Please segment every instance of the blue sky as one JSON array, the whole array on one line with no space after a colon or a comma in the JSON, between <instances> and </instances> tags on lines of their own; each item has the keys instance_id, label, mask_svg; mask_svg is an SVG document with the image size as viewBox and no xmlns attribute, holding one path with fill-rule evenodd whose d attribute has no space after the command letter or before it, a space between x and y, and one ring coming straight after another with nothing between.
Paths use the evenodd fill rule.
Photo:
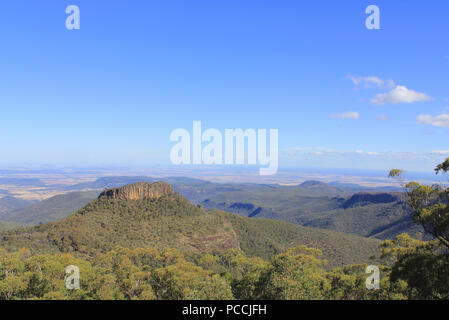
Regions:
<instances>
[{"instance_id":1,"label":"blue sky","mask_svg":"<svg viewBox=\"0 0 449 320\"><path fill-rule=\"evenodd\" d=\"M192 130L192 120L201 120L204 128L274 128L279 129L280 166L386 169L393 166L413 170L428 170L449 155L449 2L445 1L365 1L269 1L262 0L94 1L39 1L4 0L0 6L0 143L2 164L36 163L86 165L110 165L121 164L144 165L169 164L170 132L178 127ZM72 4L80 7L81 29L68 31L65 27L65 7ZM365 8L373 3L380 8L380 30L367 30Z\"/></svg>"}]
</instances>

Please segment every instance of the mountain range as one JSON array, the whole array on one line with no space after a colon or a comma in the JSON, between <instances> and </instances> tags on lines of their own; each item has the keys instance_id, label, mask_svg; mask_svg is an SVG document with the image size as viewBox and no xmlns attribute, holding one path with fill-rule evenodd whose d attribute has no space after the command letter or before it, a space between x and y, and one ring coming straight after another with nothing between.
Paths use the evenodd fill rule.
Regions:
<instances>
[{"instance_id":1,"label":"mountain range","mask_svg":"<svg viewBox=\"0 0 449 320\"><path fill-rule=\"evenodd\" d=\"M317 181L307 181L297 186L287 186L260 184L223 184L188 178L169 177L163 179L172 185L174 190L195 204L200 204L206 209L216 209L233 213L250 218L266 218L284 221L303 226L339 231L367 237L382 239L388 239L405 232L419 238L422 234L422 229L413 223L410 211L400 192L390 192L371 190L353 185L332 185ZM158 179L150 177L104 177L92 182L81 183L65 188L66 194L58 195L40 202L32 203L10 197L0 198L0 221L6 223L5 228L12 224L33 225L60 220L79 209L98 196L103 188L116 188L127 184L144 181L153 182Z\"/></svg>"},{"instance_id":2,"label":"mountain range","mask_svg":"<svg viewBox=\"0 0 449 320\"><path fill-rule=\"evenodd\" d=\"M321 249L330 266L337 266L358 263L366 263L377 254L379 241L344 233L307 227L270 219L250 218L227 212L216 210L207 210L200 205L195 205L175 191L170 185L164 182L149 183L143 182L112 189L106 189L96 198L74 213L59 221L35 226L18 228L0 233L0 246L12 251L21 248L28 248L34 253L49 253L66 252L84 258L89 258L108 251L117 246L132 248L144 247L161 248L177 248L185 252L211 252L233 248L240 249L248 255L262 257L267 259L293 246L302 245Z\"/></svg>"}]
</instances>

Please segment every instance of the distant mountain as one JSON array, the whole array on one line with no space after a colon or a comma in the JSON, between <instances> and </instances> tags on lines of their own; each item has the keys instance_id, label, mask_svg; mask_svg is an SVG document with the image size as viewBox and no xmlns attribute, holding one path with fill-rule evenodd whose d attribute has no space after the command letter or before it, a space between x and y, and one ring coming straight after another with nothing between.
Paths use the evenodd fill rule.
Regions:
<instances>
[{"instance_id":1,"label":"distant mountain","mask_svg":"<svg viewBox=\"0 0 449 320\"><path fill-rule=\"evenodd\" d=\"M371 187L367 187L352 183L343 183L336 181L335 181L327 183L330 185L336 187L344 188L348 190L351 190L355 192L359 192L363 191L370 192L395 192L402 191L400 187L387 186Z\"/></svg>"},{"instance_id":2,"label":"distant mountain","mask_svg":"<svg viewBox=\"0 0 449 320\"><path fill-rule=\"evenodd\" d=\"M363 200L362 205L354 204L345 208L339 208L322 213L314 217L309 217L308 221L304 221L303 225L313 227L329 229L344 232L356 234L367 237L374 237L380 239L390 239L401 233L406 232L413 236L420 238L423 232L422 228L412 221L412 213L406 204L399 201L380 203L370 203Z\"/></svg>"},{"instance_id":3,"label":"distant mountain","mask_svg":"<svg viewBox=\"0 0 449 320\"><path fill-rule=\"evenodd\" d=\"M321 188L329 186L325 183L318 181L312 180L308 180L310 181L306 181L300 184L299 187L304 188Z\"/></svg>"},{"instance_id":4,"label":"distant mountain","mask_svg":"<svg viewBox=\"0 0 449 320\"><path fill-rule=\"evenodd\" d=\"M367 237L373 237L381 239L391 238L402 232L407 232L418 238L423 231L411 221L411 213L401 199L401 192L376 192L356 190L354 186L334 186L318 181L307 181L297 186L287 186L245 183L241 184L226 184L216 183L190 178L169 177L164 179L171 184L176 192L185 197L195 204L200 204L207 209L216 209L238 214L246 217L269 218L306 226L339 231ZM0 220L32 225L59 220L79 209L97 196L100 191L105 188L119 188L131 182L140 181L153 182L157 179L150 177L102 177L95 181L75 185L68 189L90 189L97 190L90 193L71 193L51 198L14 212L0 214Z\"/></svg>"},{"instance_id":5,"label":"distant mountain","mask_svg":"<svg viewBox=\"0 0 449 320\"><path fill-rule=\"evenodd\" d=\"M303 195L314 196L341 196L348 195L353 191L346 188L331 185L320 181L313 180L309 180L299 184L298 188L303 190L307 190L307 194Z\"/></svg>"},{"instance_id":6,"label":"distant mountain","mask_svg":"<svg viewBox=\"0 0 449 320\"><path fill-rule=\"evenodd\" d=\"M206 198L217 193L247 191L252 192L262 192L265 190L287 189L294 190L304 196L347 196L353 194L352 190L340 187L335 187L325 183L317 181L307 181L298 186L285 186L249 183L241 183L237 184L233 183L214 183L198 179L181 177L164 177L163 180L172 185L176 191L195 202ZM88 189L101 190L107 188L114 188L138 182L154 182L159 179L145 176L117 176L115 177L101 177L94 181L80 183L70 186L66 186L63 190L84 190Z\"/></svg>"},{"instance_id":7,"label":"distant mountain","mask_svg":"<svg viewBox=\"0 0 449 320\"><path fill-rule=\"evenodd\" d=\"M343 209L366 206L373 204L382 204L400 202L402 201L402 193L375 193L361 192L355 194L352 196L341 205Z\"/></svg>"},{"instance_id":8,"label":"distant mountain","mask_svg":"<svg viewBox=\"0 0 449 320\"><path fill-rule=\"evenodd\" d=\"M217 210L207 211L190 203L187 199L174 192L171 186L165 183L140 183L116 189L105 190L96 200L92 201L75 213L58 222L4 232L0 233L0 245L9 250L27 247L34 252L69 252L77 256L89 258L107 251L117 245L132 248L141 247L164 248L172 247L188 252L210 252L231 248L240 248L249 255L268 258L294 245L304 245L321 249L332 266L356 263L368 263L370 257L376 254L379 241L327 230L313 229L279 221L245 217Z\"/></svg>"},{"instance_id":9,"label":"distant mountain","mask_svg":"<svg viewBox=\"0 0 449 320\"><path fill-rule=\"evenodd\" d=\"M420 227L413 223L411 211L403 199L403 195L398 192L364 192L350 193L347 189L334 187L318 181L307 181L297 187L288 187L248 189L242 188L237 192L229 192L217 193L205 199L200 203L206 208L215 208L249 217L260 217L281 220L301 225L356 234L362 236L383 239L391 238L403 232L407 232L416 237L420 238L423 231Z\"/></svg>"},{"instance_id":10,"label":"distant mountain","mask_svg":"<svg viewBox=\"0 0 449 320\"><path fill-rule=\"evenodd\" d=\"M52 197L29 205L30 202L26 202L28 206L0 213L0 220L8 222L13 222L26 225L34 225L48 222L57 221L67 216L85 205L90 201L96 198L98 195L98 191L87 191L83 192L73 192Z\"/></svg>"},{"instance_id":11,"label":"distant mountain","mask_svg":"<svg viewBox=\"0 0 449 320\"><path fill-rule=\"evenodd\" d=\"M0 198L0 220L1 220L1 217L15 210L26 207L35 202L30 200L25 200L11 196L6 196L2 198ZM0 221L0 226L0 231L7 230L16 227L20 225L19 223L12 222L10 221Z\"/></svg>"},{"instance_id":12,"label":"distant mountain","mask_svg":"<svg viewBox=\"0 0 449 320\"><path fill-rule=\"evenodd\" d=\"M10 212L18 209L23 208L33 203L34 203L34 201L26 200L18 198L16 198L12 196L6 196L2 198L0 198L0 220L2 216L2 215L6 214Z\"/></svg>"},{"instance_id":13,"label":"distant mountain","mask_svg":"<svg viewBox=\"0 0 449 320\"><path fill-rule=\"evenodd\" d=\"M213 183L199 179L180 177L165 177L163 180L172 185L177 193L178 192L190 200L194 202L219 192L234 191L242 190L237 185ZM90 182L85 182L65 187L64 190L78 191L90 189L93 190L102 190L106 188L117 188L122 186L139 182L154 182L158 180L156 178L144 176L116 176L114 177L101 177L94 181ZM251 187L244 187L247 189Z\"/></svg>"},{"instance_id":14,"label":"distant mountain","mask_svg":"<svg viewBox=\"0 0 449 320\"><path fill-rule=\"evenodd\" d=\"M64 190L75 190L96 189L101 190L107 188L121 187L121 186L138 182L154 182L155 180L154 178L143 176L116 176L114 177L102 177L98 178L94 181L90 182L85 182L65 187Z\"/></svg>"}]
</instances>

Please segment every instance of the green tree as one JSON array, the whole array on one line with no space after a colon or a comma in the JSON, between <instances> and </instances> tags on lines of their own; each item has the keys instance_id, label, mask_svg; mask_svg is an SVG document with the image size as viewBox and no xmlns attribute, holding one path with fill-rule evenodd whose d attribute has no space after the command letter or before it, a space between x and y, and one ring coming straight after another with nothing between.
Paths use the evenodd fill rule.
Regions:
<instances>
[{"instance_id":1,"label":"green tree","mask_svg":"<svg viewBox=\"0 0 449 320\"><path fill-rule=\"evenodd\" d=\"M327 262L319 258L322 254L320 250L308 248L304 246L301 246L290 249L284 253L276 256L272 259L270 268L262 275L258 285L262 299L287 300L322 299L326 297L326 292L331 288L325 272L325 270L320 267Z\"/></svg>"},{"instance_id":2,"label":"green tree","mask_svg":"<svg viewBox=\"0 0 449 320\"><path fill-rule=\"evenodd\" d=\"M449 299L449 243L449 187L440 184L424 185L411 181L404 186L409 204L413 211L413 220L422 226L426 233L435 239L424 243L403 235L392 241L383 242L383 256L389 256L394 262L391 275L391 281L405 281L408 286L408 298L425 299ZM438 165L435 169L436 174L442 173L446 174L449 170L449 157L444 162ZM393 169L389 176L400 177L401 172Z\"/></svg>"}]
</instances>

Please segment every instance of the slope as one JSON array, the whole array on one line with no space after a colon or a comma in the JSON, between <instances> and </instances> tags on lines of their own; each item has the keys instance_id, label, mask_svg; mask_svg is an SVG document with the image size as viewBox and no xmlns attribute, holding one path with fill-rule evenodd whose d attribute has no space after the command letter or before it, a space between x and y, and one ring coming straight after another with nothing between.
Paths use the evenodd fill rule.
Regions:
<instances>
[{"instance_id":1,"label":"slope","mask_svg":"<svg viewBox=\"0 0 449 320\"><path fill-rule=\"evenodd\" d=\"M55 196L27 206L26 207L8 211L0 215L0 220L27 225L35 225L59 220L67 216L85 205L90 201L94 199L98 196L98 192L94 191L85 191L83 192L72 192L65 194Z\"/></svg>"},{"instance_id":2,"label":"slope","mask_svg":"<svg viewBox=\"0 0 449 320\"><path fill-rule=\"evenodd\" d=\"M140 186L144 193L151 196L131 196L124 200L122 194L136 195L134 185L123 187L120 192L111 192L107 190L97 199L89 203L77 212L56 223L50 223L32 227L17 229L0 233L0 245L11 251L25 246L35 252L69 252L81 257L88 258L105 252L118 245L131 248L142 247L166 248L171 247L190 252L210 252L232 248L240 248L247 254L266 258L283 251L289 247L302 244L323 250L325 258L329 260L331 266L355 263L368 263L370 257L377 252L378 241L331 231L308 228L274 220L245 218L234 214L215 210L207 211L192 204L186 199L173 191L169 185L162 183L154 183Z\"/></svg>"}]
</instances>

